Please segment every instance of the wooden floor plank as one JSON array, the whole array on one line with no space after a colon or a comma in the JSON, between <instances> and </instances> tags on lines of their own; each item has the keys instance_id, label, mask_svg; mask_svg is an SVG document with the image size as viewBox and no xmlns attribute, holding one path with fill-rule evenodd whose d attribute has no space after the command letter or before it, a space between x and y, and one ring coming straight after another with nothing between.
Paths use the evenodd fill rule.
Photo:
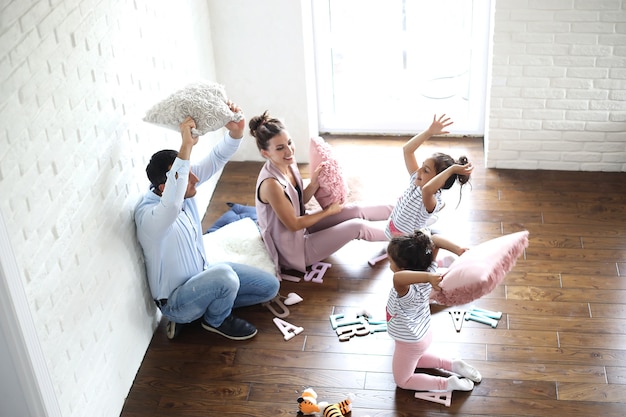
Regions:
<instances>
[{"instance_id":1,"label":"wooden floor plank","mask_svg":"<svg viewBox=\"0 0 626 417\"><path fill-rule=\"evenodd\" d=\"M599 290L572 288L567 289L563 288L554 288L530 286L519 286L509 285L507 288L507 299L522 299L536 301L582 302L608 303L621 304L626 303L626 290Z\"/></svg>"},{"instance_id":2,"label":"wooden floor plank","mask_svg":"<svg viewBox=\"0 0 626 417\"><path fill-rule=\"evenodd\" d=\"M530 363L550 363L583 365L587 364L597 366L610 366L614 367L626 363L626 349L622 350L612 349L603 349L595 347L588 348L584 347L549 347L527 346L495 345L488 345L487 350L488 360L492 361L509 362L522 358L526 359ZM611 368L616 372L617 368Z\"/></svg>"},{"instance_id":3,"label":"wooden floor plank","mask_svg":"<svg viewBox=\"0 0 626 417\"><path fill-rule=\"evenodd\" d=\"M622 304L616 304L594 303L590 303L590 312L593 317L623 318L626 318L626 305Z\"/></svg>"},{"instance_id":4,"label":"wooden floor plank","mask_svg":"<svg viewBox=\"0 0 626 417\"><path fill-rule=\"evenodd\" d=\"M611 349L624 349L626 346L626 334L622 333L617 335L609 334L605 334L600 337L596 334L590 333L559 332L559 342L561 347L584 347L593 346L598 348Z\"/></svg>"},{"instance_id":5,"label":"wooden floor plank","mask_svg":"<svg viewBox=\"0 0 626 417\"><path fill-rule=\"evenodd\" d=\"M558 383L558 394L559 400L576 401L594 401L620 403L626 403L626 385L610 384L575 383L563 382Z\"/></svg>"},{"instance_id":6,"label":"wooden floor plank","mask_svg":"<svg viewBox=\"0 0 626 417\"><path fill-rule=\"evenodd\" d=\"M617 276L613 277L607 276L595 276L567 274L561 274L562 287L567 288L579 288L588 289L609 290L607 289L616 290L626 290L626 279Z\"/></svg>"},{"instance_id":7,"label":"wooden floor plank","mask_svg":"<svg viewBox=\"0 0 626 417\"><path fill-rule=\"evenodd\" d=\"M570 332L594 334L615 334L622 335L626 326L626 319L594 318L568 317L557 317L535 316L527 315L521 316L508 314L508 330L551 330L563 332Z\"/></svg>"}]
</instances>

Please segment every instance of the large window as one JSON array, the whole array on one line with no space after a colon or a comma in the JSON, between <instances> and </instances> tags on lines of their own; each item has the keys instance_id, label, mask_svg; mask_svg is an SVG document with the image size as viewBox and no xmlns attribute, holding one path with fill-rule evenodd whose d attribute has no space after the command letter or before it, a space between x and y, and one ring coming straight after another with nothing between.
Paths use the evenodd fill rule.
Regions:
<instances>
[{"instance_id":1,"label":"large window","mask_svg":"<svg viewBox=\"0 0 626 417\"><path fill-rule=\"evenodd\" d=\"M427 127L434 114L446 113L455 119L454 133L470 135L484 135L484 129L488 49L491 8L489 0L313 0L320 131L326 133L413 134Z\"/></svg>"}]
</instances>

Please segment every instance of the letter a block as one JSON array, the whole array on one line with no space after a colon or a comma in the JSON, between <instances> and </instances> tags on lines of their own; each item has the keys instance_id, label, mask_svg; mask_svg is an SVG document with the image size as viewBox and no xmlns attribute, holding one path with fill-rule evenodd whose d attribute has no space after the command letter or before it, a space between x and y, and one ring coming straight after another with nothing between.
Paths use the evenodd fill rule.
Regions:
<instances>
[{"instance_id":1,"label":"letter a block","mask_svg":"<svg viewBox=\"0 0 626 417\"><path fill-rule=\"evenodd\" d=\"M299 327L294 325L279 318L274 317L273 321L278 328L284 336L284 340L287 341L294 337L295 335L299 334L304 330L303 327Z\"/></svg>"},{"instance_id":2,"label":"letter a block","mask_svg":"<svg viewBox=\"0 0 626 417\"><path fill-rule=\"evenodd\" d=\"M452 392L448 391L449 392L415 392L415 398L416 398L437 403L442 404L448 407L450 407L451 402Z\"/></svg>"}]
</instances>

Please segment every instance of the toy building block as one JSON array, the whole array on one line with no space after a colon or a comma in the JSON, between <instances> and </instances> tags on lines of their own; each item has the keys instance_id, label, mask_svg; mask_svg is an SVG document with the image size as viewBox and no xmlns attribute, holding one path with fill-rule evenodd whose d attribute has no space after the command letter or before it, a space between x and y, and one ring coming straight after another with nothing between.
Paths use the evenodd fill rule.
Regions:
<instances>
[{"instance_id":1,"label":"toy building block","mask_svg":"<svg viewBox=\"0 0 626 417\"><path fill-rule=\"evenodd\" d=\"M370 333L380 332L384 332L387 331L387 323L385 322L379 323L381 322L368 322L369 326ZM376 323L378 324L373 324Z\"/></svg>"},{"instance_id":2,"label":"toy building block","mask_svg":"<svg viewBox=\"0 0 626 417\"><path fill-rule=\"evenodd\" d=\"M372 319L373 315L370 313L369 313L367 309L363 308L361 310L357 311L356 316L364 316L368 321Z\"/></svg>"},{"instance_id":3,"label":"toy building block","mask_svg":"<svg viewBox=\"0 0 626 417\"><path fill-rule=\"evenodd\" d=\"M276 317L272 320L284 336L284 340L287 341L294 337L296 335L301 333L304 329L301 327L296 326L279 318Z\"/></svg>"},{"instance_id":4,"label":"toy building block","mask_svg":"<svg viewBox=\"0 0 626 417\"><path fill-rule=\"evenodd\" d=\"M377 263L382 261L388 257L387 253L384 253L380 255L372 258L369 261L368 259L368 263L370 266L374 266Z\"/></svg>"},{"instance_id":5,"label":"toy building block","mask_svg":"<svg viewBox=\"0 0 626 417\"><path fill-rule=\"evenodd\" d=\"M359 314L348 318L343 314L335 314L329 316L329 317L333 330L337 329L338 327L352 325L357 324L362 322L361 317L364 316Z\"/></svg>"},{"instance_id":6,"label":"toy building block","mask_svg":"<svg viewBox=\"0 0 626 417\"><path fill-rule=\"evenodd\" d=\"M475 307L473 307L470 311L476 315L476 314L488 317L492 319L499 320L500 320L502 316L502 312L498 312L487 310L481 308Z\"/></svg>"},{"instance_id":7,"label":"toy building block","mask_svg":"<svg viewBox=\"0 0 626 417\"><path fill-rule=\"evenodd\" d=\"M302 297L297 294L297 293L292 292L287 295L287 296L284 302L282 302L286 305L290 306L298 303L302 301L303 301Z\"/></svg>"},{"instance_id":8,"label":"toy building block","mask_svg":"<svg viewBox=\"0 0 626 417\"><path fill-rule=\"evenodd\" d=\"M359 323L355 324L337 327L336 332L339 337L339 341L346 341L355 336L362 336L370 334L370 329L366 319L361 317Z\"/></svg>"},{"instance_id":9,"label":"toy building block","mask_svg":"<svg viewBox=\"0 0 626 417\"><path fill-rule=\"evenodd\" d=\"M304 279L306 281L312 281L318 283L323 283L323 276L328 268L332 266L330 263L319 262L311 265L311 270L305 274Z\"/></svg>"},{"instance_id":10,"label":"toy building block","mask_svg":"<svg viewBox=\"0 0 626 417\"><path fill-rule=\"evenodd\" d=\"M415 392L415 398L433 402L445 405L446 407L450 407L451 402L452 392L451 391L445 392L432 392L426 391L428 392Z\"/></svg>"},{"instance_id":11,"label":"toy building block","mask_svg":"<svg viewBox=\"0 0 626 417\"><path fill-rule=\"evenodd\" d=\"M457 310L453 311L448 311L451 316L457 333L461 331L462 326L464 317L465 317L466 312L464 311Z\"/></svg>"},{"instance_id":12,"label":"toy building block","mask_svg":"<svg viewBox=\"0 0 626 417\"><path fill-rule=\"evenodd\" d=\"M277 317L284 318L288 316L290 312L288 308L281 300L280 294L278 295L271 300L261 304L267 308ZM280 310L280 312L276 310L277 309L271 304L274 303Z\"/></svg>"},{"instance_id":13,"label":"toy building block","mask_svg":"<svg viewBox=\"0 0 626 417\"><path fill-rule=\"evenodd\" d=\"M472 314L471 312L465 316L465 321L470 320L478 322L484 324L489 325L494 328L496 328L498 323L498 321L482 315L478 315Z\"/></svg>"},{"instance_id":14,"label":"toy building block","mask_svg":"<svg viewBox=\"0 0 626 417\"><path fill-rule=\"evenodd\" d=\"M496 328L499 320L502 316L502 312L496 312L483 309L475 307L473 307L468 313L465 317L465 320L470 320L489 325L494 328Z\"/></svg>"},{"instance_id":15,"label":"toy building block","mask_svg":"<svg viewBox=\"0 0 626 417\"><path fill-rule=\"evenodd\" d=\"M387 321L376 321L371 319L367 312L364 311L348 317L343 314L335 314L329 316L331 326L337 333L341 341L349 340L353 336L361 336L377 332L387 331Z\"/></svg>"},{"instance_id":16,"label":"toy building block","mask_svg":"<svg viewBox=\"0 0 626 417\"><path fill-rule=\"evenodd\" d=\"M355 336L362 336L370 334L377 332L387 331L387 326L386 322L373 325L369 323L365 317L360 316L358 322L353 324L347 325L341 325L336 328L336 332L339 337L339 341L346 341Z\"/></svg>"},{"instance_id":17,"label":"toy building block","mask_svg":"<svg viewBox=\"0 0 626 417\"><path fill-rule=\"evenodd\" d=\"M278 276L279 279L282 280L294 282L300 282L302 278L287 274L280 273Z\"/></svg>"}]
</instances>

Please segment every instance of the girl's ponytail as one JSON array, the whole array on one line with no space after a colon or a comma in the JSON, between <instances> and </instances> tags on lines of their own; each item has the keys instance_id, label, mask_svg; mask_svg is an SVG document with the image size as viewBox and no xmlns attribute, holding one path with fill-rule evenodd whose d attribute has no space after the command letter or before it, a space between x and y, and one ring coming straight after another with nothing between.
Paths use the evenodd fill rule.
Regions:
<instances>
[{"instance_id":1,"label":"girl's ponytail","mask_svg":"<svg viewBox=\"0 0 626 417\"><path fill-rule=\"evenodd\" d=\"M466 156L460 156L458 160L454 160L451 156L439 152L432 155L434 161L436 173L439 174L449 167L455 164L465 165L470 162ZM460 184L460 193L458 206L461 200L463 186L469 182L470 178L470 174L463 175L453 174L447 179L442 188L443 189L450 189L457 180Z\"/></svg>"},{"instance_id":2,"label":"girl's ponytail","mask_svg":"<svg viewBox=\"0 0 626 417\"><path fill-rule=\"evenodd\" d=\"M470 174L466 174L468 175L457 175L457 179L461 185L461 186L469 182L470 178ZM456 163L457 164L461 165L465 165L469 163L468 158L465 156L461 156Z\"/></svg>"},{"instance_id":3,"label":"girl's ponytail","mask_svg":"<svg viewBox=\"0 0 626 417\"><path fill-rule=\"evenodd\" d=\"M458 208L459 207L462 196L463 186L468 183L469 183L470 178L470 174L462 175L458 175L457 173L456 177L460 184L459 195L459 201L456 207ZM461 165L465 165L469 163L468 158L465 156L461 156L457 162L456 163ZM470 186L471 188L471 184L470 182Z\"/></svg>"}]
</instances>

